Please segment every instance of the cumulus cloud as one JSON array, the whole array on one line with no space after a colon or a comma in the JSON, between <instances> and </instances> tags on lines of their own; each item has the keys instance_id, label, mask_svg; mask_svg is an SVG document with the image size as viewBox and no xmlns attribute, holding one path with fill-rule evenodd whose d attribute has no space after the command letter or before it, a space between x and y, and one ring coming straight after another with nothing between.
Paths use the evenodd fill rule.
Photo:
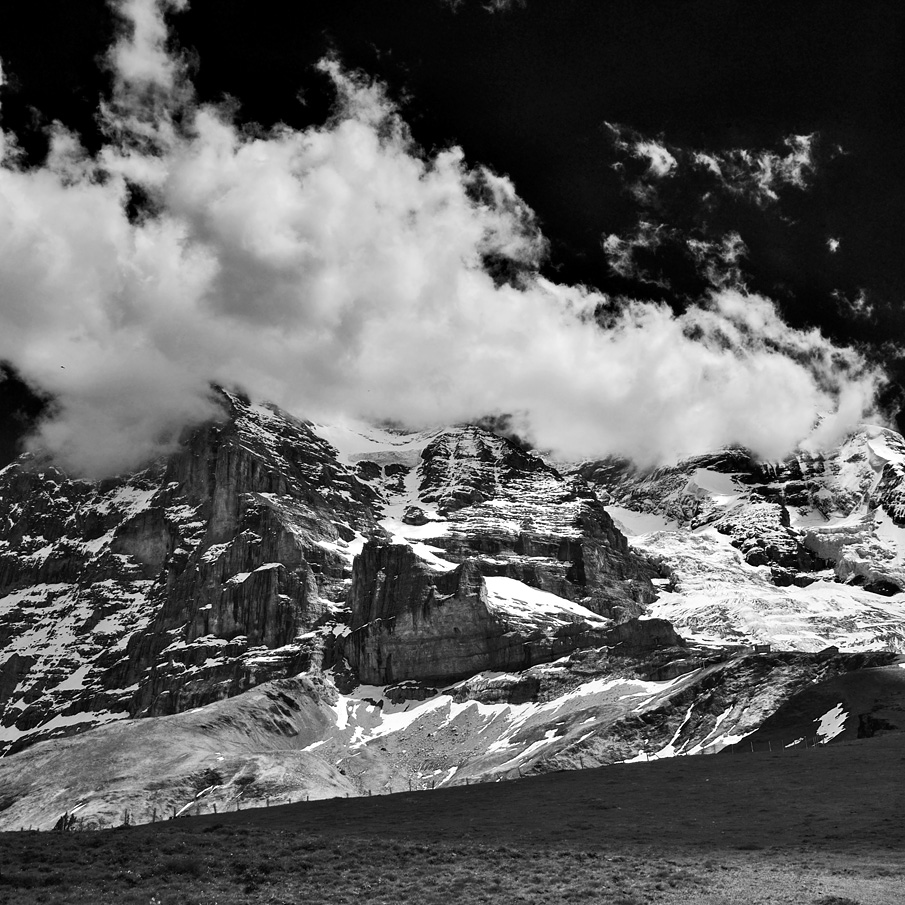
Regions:
<instances>
[{"instance_id":1,"label":"cumulus cloud","mask_svg":"<svg viewBox=\"0 0 905 905\"><path fill-rule=\"evenodd\" d=\"M636 461L651 463L734 442L746 446L767 458L778 457L811 431L817 414L831 398L833 414L821 424L820 442L835 443L863 415L863 404L876 390L876 375L865 371L859 355L851 350L835 348L817 331L790 331L770 300L731 288L713 293L708 301L676 317L667 306L634 302L621 309L596 336L601 363L594 373L581 371L574 381L573 396L587 412L597 412L597 419L572 419L570 406L546 416L558 420L553 432L567 439L569 448L590 453L599 444L630 449Z\"/></svg>"},{"instance_id":2,"label":"cumulus cloud","mask_svg":"<svg viewBox=\"0 0 905 905\"><path fill-rule=\"evenodd\" d=\"M791 331L768 299L725 288L678 316L660 304L614 301L581 287L558 285L536 275L547 245L530 210L507 178L467 165L459 147L424 156L381 86L326 59L320 66L337 88L337 108L329 123L300 132L281 125L266 135L248 136L221 107L194 103L181 66L168 53L163 14L179 4L130 0L119 5L126 26L110 57L116 84L103 112L109 141L94 157L61 124L54 127L48 160L31 168L16 157L14 136L4 135L0 185L0 353L34 387L54 395L55 408L34 439L74 472L97 476L132 468L173 447L182 429L218 414L210 383L238 387L300 415L326 420L345 414L426 426L506 413L533 443L573 458L617 453L651 464L727 443L742 443L764 456L779 456L807 435L821 412L825 437L848 429L869 408L880 379L853 350L836 348L816 331ZM489 258L509 261L522 276L517 280L498 280L484 267ZM129 218L128 202L137 187L151 202L141 216Z\"/></svg>"}]
</instances>

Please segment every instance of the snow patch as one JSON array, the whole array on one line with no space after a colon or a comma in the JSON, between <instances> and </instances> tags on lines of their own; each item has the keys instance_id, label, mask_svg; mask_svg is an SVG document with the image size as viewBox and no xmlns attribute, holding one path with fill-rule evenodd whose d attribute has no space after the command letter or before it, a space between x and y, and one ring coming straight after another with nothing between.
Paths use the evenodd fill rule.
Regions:
<instances>
[{"instance_id":1,"label":"snow patch","mask_svg":"<svg viewBox=\"0 0 905 905\"><path fill-rule=\"evenodd\" d=\"M708 469L697 468L692 479L699 488L719 497L737 497L741 494L732 475Z\"/></svg>"},{"instance_id":2,"label":"snow patch","mask_svg":"<svg viewBox=\"0 0 905 905\"><path fill-rule=\"evenodd\" d=\"M414 468L420 461L422 450L439 431L417 432L413 433L383 429L362 421L350 420L329 425L315 423L311 424L312 431L337 451L339 461L351 467L362 461L373 461L378 464L398 463Z\"/></svg>"},{"instance_id":3,"label":"snow patch","mask_svg":"<svg viewBox=\"0 0 905 905\"><path fill-rule=\"evenodd\" d=\"M488 593L488 603L490 610L523 620L529 620L543 617L545 621L553 621L564 625L569 623L586 622L595 627L606 627L610 624L609 620L575 603L548 592L533 588L515 579L504 577L487 577L485 581Z\"/></svg>"},{"instance_id":4,"label":"snow patch","mask_svg":"<svg viewBox=\"0 0 905 905\"><path fill-rule=\"evenodd\" d=\"M839 703L833 708L827 712L815 722L819 722L816 732L821 744L825 744L842 733L844 729L844 725L848 715L844 709L843 703Z\"/></svg>"},{"instance_id":5,"label":"snow patch","mask_svg":"<svg viewBox=\"0 0 905 905\"><path fill-rule=\"evenodd\" d=\"M409 545L417 557L427 563L434 569L438 571L450 571L456 568L457 564L441 558L435 554L444 551L440 548L434 547L418 542ZM392 543L406 542L394 537Z\"/></svg>"},{"instance_id":6,"label":"snow patch","mask_svg":"<svg viewBox=\"0 0 905 905\"><path fill-rule=\"evenodd\" d=\"M674 531L679 529L678 523L658 513L637 512L620 506L608 505L604 508L625 536L630 537L650 534L659 531Z\"/></svg>"}]
</instances>

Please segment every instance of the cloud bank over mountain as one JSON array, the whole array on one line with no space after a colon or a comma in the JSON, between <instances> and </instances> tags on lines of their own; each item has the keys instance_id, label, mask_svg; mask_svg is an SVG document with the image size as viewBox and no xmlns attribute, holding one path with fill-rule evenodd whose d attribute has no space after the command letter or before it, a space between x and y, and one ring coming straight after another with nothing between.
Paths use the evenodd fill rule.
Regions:
<instances>
[{"instance_id":1,"label":"cloud bank over mountain","mask_svg":"<svg viewBox=\"0 0 905 905\"><path fill-rule=\"evenodd\" d=\"M76 472L97 476L133 467L171 448L184 428L216 414L210 383L238 387L305 417L361 416L427 426L502 414L532 443L572 458L619 454L650 464L735 442L766 456L779 456L809 435L819 415L825 415L815 442L836 440L869 410L883 377L854 350L835 346L817 331L793 330L783 323L773 303L725 280L681 315L658 303L612 299L581 286L557 285L536 275L547 246L534 214L507 177L468 164L458 146L429 155L419 148L382 86L328 58L319 63L338 95L331 120L308 130L244 128L229 105L198 104L179 58L171 51L164 17L186 3L128 0L117 5L124 27L108 58L114 88L99 110L107 139L98 154L89 154L64 124L53 124L50 154L39 167L24 164L12 133L0 135L0 354L33 386L54 396L55 406L32 440ZM802 171L805 148L796 146L770 170L769 185L752 168L750 184L763 190ZM648 161L652 178L667 180L676 160L666 148L638 141L630 151ZM744 252L729 236L725 245L696 249L703 264Z\"/></svg>"}]
</instances>

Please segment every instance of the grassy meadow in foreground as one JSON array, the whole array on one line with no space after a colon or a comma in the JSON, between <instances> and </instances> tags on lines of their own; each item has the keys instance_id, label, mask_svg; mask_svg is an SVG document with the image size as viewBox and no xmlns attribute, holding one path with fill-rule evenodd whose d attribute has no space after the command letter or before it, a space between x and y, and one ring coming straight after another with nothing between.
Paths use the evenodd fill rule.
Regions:
<instances>
[{"instance_id":1,"label":"grassy meadow in foreground","mask_svg":"<svg viewBox=\"0 0 905 905\"><path fill-rule=\"evenodd\" d=\"M697 757L555 774L516 781L362 799L338 799L90 833L11 833L0 835L0 903L104 903L158 905L369 903L432 905L482 903L556 905L579 902L624 905L695 903L795 903L799 905L899 905L905 898L905 788L905 735L889 736L791 754Z\"/></svg>"}]
</instances>

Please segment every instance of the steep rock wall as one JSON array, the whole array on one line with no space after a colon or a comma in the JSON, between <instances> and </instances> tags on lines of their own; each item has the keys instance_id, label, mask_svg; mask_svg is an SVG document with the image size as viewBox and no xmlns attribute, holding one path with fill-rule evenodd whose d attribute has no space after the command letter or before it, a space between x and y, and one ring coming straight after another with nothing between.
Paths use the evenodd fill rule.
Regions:
<instances>
[{"instance_id":1,"label":"steep rock wall","mask_svg":"<svg viewBox=\"0 0 905 905\"><path fill-rule=\"evenodd\" d=\"M338 462L334 450L302 422L272 408L252 405L234 394L221 393L224 419L191 432L178 452L137 474L95 482L70 478L40 456L27 455L0 472L0 672L4 694L0 716L0 751L28 744L46 723L50 733L68 732L127 715L173 713L243 691L261 681L293 674L321 660L317 639L304 638L344 596L351 558L342 547L357 531L374 525L374 491Z\"/></svg>"},{"instance_id":2,"label":"steep rock wall","mask_svg":"<svg viewBox=\"0 0 905 905\"><path fill-rule=\"evenodd\" d=\"M592 490L583 480L563 477L555 468L506 439L473 426L445 431L424 449L420 470L420 499L426 503L436 502L449 521L448 532L431 540L453 562L477 557L483 575L503 575L578 603L595 613L619 620L639 615L656 596L651 580L659 574L654 564L632 550Z\"/></svg>"},{"instance_id":3,"label":"steep rock wall","mask_svg":"<svg viewBox=\"0 0 905 905\"><path fill-rule=\"evenodd\" d=\"M512 619L492 606L479 560L469 559L448 572L430 568L406 545L371 539L355 562L350 593L351 631L341 648L363 683L380 684L410 680L438 683L448 682L486 670L518 670L565 655L575 649L603 643L607 626L603 620L591 623L578 616L551 624L540 619L535 623Z\"/></svg>"}]
</instances>

